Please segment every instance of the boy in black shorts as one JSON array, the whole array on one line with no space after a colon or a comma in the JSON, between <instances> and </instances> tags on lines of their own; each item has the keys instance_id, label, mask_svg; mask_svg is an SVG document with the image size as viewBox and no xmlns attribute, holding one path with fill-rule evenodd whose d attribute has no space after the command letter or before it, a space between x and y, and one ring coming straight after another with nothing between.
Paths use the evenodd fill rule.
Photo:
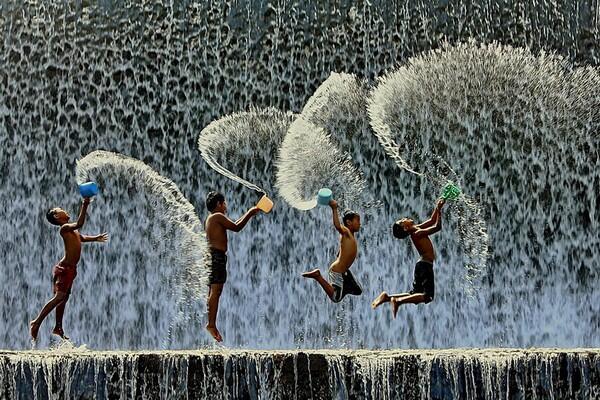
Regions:
<instances>
[{"instance_id":1,"label":"boy in black shorts","mask_svg":"<svg viewBox=\"0 0 600 400\"><path fill-rule=\"evenodd\" d=\"M384 291L372 302L372 308L374 309L383 303L390 302L392 309L393 317L395 318L400 304L410 304L428 303L433 300L435 292L433 267L433 263L435 259L435 254L432 243L429 236L441 230L442 226L441 211L444 204L444 199L439 199L430 219L420 224L416 225L412 219L404 218L395 222L393 226L393 233L396 238L403 239L409 236L420 255L420 259L415 266L414 274L413 289L408 293L389 295Z\"/></svg>"},{"instance_id":2,"label":"boy in black shorts","mask_svg":"<svg viewBox=\"0 0 600 400\"><path fill-rule=\"evenodd\" d=\"M217 342L223 341L221 334L217 328L216 321L220 296L227 278L227 269L226 271L228 242L227 231L239 232L244 228L251 218L260 212L259 207L251 207L242 217L235 221L230 220L227 216L227 204L223 194L214 191L207 194L206 203L207 208L210 213L205 222L205 229L209 248L207 254L207 265L210 271L209 280L209 291L207 303L208 313L208 322L206 329Z\"/></svg>"}]
</instances>

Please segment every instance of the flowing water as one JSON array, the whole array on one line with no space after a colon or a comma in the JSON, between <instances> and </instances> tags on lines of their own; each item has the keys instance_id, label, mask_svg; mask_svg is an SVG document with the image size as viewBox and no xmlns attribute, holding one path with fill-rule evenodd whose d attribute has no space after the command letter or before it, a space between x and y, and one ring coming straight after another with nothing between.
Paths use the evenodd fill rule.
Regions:
<instances>
[{"instance_id":1,"label":"flowing water","mask_svg":"<svg viewBox=\"0 0 600 400\"><path fill-rule=\"evenodd\" d=\"M151 399L195 398L212 399L384 399L464 399L468 400L517 398L536 399L594 399L600 396L598 352L590 350L535 350L504 349L415 351L339 351L277 352L242 351L220 352L213 351L157 352L89 352L72 350L68 352L51 354L40 352L0 353L0 397L14 399L107 398L124 399L134 398Z\"/></svg>"},{"instance_id":2,"label":"flowing water","mask_svg":"<svg viewBox=\"0 0 600 400\"><path fill-rule=\"evenodd\" d=\"M256 217L241 233L230 235L229 278L222 297L218 322L228 348L423 348L511 346L596 347L600 344L598 286L600 175L598 145L598 3L539 1L535 6L489 1L464 6L449 2L435 7L427 2L359 2L325 6L318 2L261 2L101 2L95 6L80 2L3 2L0 6L0 205L0 267L3 274L0 348L21 349L29 347L28 323L51 295L51 268L62 256L60 236L43 218L48 208L60 205L76 215L79 205L75 163L98 149L118 154L137 166L132 171L117 161L94 176L104 184L82 233L110 232L109 243L86 245L65 318L65 330L92 349L196 348L212 343L203 330L206 319L201 278L182 284L181 277L193 272L202 244L202 230L187 231L205 218L204 196L212 189L225 193L233 219L240 215L260 197L257 188L275 196L274 212ZM428 305L406 306L393 321L387 308L371 311L370 302L382 290L409 290L416 256L409 243L393 240L389 226L399 217L428 218L440 188L431 178L452 170L466 200L447 209L443 231L433 237L437 252L435 301ZM298 275L308 268L326 268L335 256L337 241L329 210L303 206L325 182L363 217L358 260L351 268L364 289L363 296L332 305L319 288ZM188 215L181 226L168 226L169 219L181 212ZM218 147L201 141L204 134L222 137ZM149 174L163 180L159 189L142 181ZM47 346L51 320L41 328L42 346ZM179 199L174 209L162 200L170 194ZM386 144L386 136L398 145L397 158ZM228 178L210 168L218 165L231 172ZM397 166L401 158L419 176ZM297 159L300 150L316 158ZM194 206L198 220L188 212Z\"/></svg>"}]
</instances>

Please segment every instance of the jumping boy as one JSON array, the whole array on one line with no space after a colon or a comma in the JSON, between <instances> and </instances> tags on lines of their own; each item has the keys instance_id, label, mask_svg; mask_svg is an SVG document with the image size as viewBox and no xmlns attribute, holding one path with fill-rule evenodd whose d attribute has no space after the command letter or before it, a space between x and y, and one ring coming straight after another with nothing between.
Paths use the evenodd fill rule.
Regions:
<instances>
[{"instance_id":1,"label":"jumping boy","mask_svg":"<svg viewBox=\"0 0 600 400\"><path fill-rule=\"evenodd\" d=\"M384 290L372 303L373 309L384 303L391 302L393 317L396 318L398 309L401 304L410 304L428 303L433 300L435 292L434 282L433 263L435 259L435 254L433 246L429 236L436 233L441 230L442 226L441 210L444 204L444 200L440 198L429 220L415 226L413 219L404 218L394 223L393 228L393 233L396 238L403 239L409 236L420 255L420 260L415 264L413 287L409 293L396 294L390 296Z\"/></svg>"},{"instance_id":2,"label":"jumping boy","mask_svg":"<svg viewBox=\"0 0 600 400\"><path fill-rule=\"evenodd\" d=\"M330 265L329 272L329 282L322 277L319 269L315 269L311 271L303 273L302 276L306 278L313 278L319 283L326 293L329 298L335 303L340 302L347 294L356 295L362 295L362 289L349 270L357 255L358 249L355 233L360 230L360 216L356 212L350 211L345 212L342 220L344 225L340 224L337 208L337 201L331 200L329 204L332 210L333 216L333 223L340 236L340 245L337 259Z\"/></svg>"},{"instance_id":3,"label":"jumping boy","mask_svg":"<svg viewBox=\"0 0 600 400\"><path fill-rule=\"evenodd\" d=\"M205 229L209 246L208 257L207 263L210 270L209 281L209 289L207 305L208 309L208 322L206 329L217 342L224 340L216 326L216 321L220 296L227 278L227 270L226 270L228 242L227 233L228 230L235 232L241 231L252 217L260 212L259 207L253 207L246 212L241 218L234 222L226 216L227 210L227 204L223 195L213 191L207 194L206 203L206 207L210 213L205 222Z\"/></svg>"},{"instance_id":4,"label":"jumping boy","mask_svg":"<svg viewBox=\"0 0 600 400\"><path fill-rule=\"evenodd\" d=\"M77 273L76 267L81 255L81 244L85 242L105 242L109 239L107 233L103 233L95 236L88 236L80 234L78 230L84 225L88 206L91 201L90 198L84 198L77 221L74 224L69 222L70 216L66 211L60 208L52 208L47 212L46 217L49 222L54 225L60 226L60 234L64 243L65 253L59 263L53 267L53 287L54 297L47 303L43 307L36 319L30 322L30 333L34 343L37 339L38 333L41 324L48 314L56 307L56 322L52 333L67 341L69 338L64 333L62 325L64 312L66 304L70 296L72 285Z\"/></svg>"}]
</instances>

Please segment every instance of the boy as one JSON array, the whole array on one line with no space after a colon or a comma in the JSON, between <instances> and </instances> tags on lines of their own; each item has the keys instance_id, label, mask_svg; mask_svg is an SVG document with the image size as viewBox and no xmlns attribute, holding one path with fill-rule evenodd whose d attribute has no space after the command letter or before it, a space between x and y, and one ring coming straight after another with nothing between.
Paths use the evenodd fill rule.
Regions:
<instances>
[{"instance_id":1,"label":"boy","mask_svg":"<svg viewBox=\"0 0 600 400\"><path fill-rule=\"evenodd\" d=\"M441 230L442 226L441 214L441 210L444 204L444 200L440 198L429 220L415 226L413 219L404 218L394 223L393 228L393 233L396 238L403 239L410 236L413 243L420 255L420 259L415 266L413 288L409 293L404 293L389 296L384 290L372 303L373 309L386 302L391 302L393 317L396 318L397 312L400 305L410 303L415 304L424 303L428 303L433 300L435 292L434 282L433 263L435 259L435 254L433 246L429 236Z\"/></svg>"},{"instance_id":2,"label":"boy","mask_svg":"<svg viewBox=\"0 0 600 400\"><path fill-rule=\"evenodd\" d=\"M70 215L64 210L60 208L52 208L47 212L46 217L49 222L54 225L60 226L60 234L64 243L65 253L59 263L53 267L53 288L54 296L42 309L36 319L30 322L30 332L33 342L37 340L39 328L46 316L56 307L56 322L52 333L65 340L69 339L64 333L62 326L64 310L70 295L73 282L77 274L76 267L81 255L81 243L88 242L105 242L109 239L107 233L103 233L95 236L88 236L80 234L78 230L84 225L88 206L91 201L90 198L84 198L77 221L74 223L69 223Z\"/></svg>"},{"instance_id":3,"label":"boy","mask_svg":"<svg viewBox=\"0 0 600 400\"><path fill-rule=\"evenodd\" d=\"M209 246L207 263L210 270L209 281L209 289L207 305L208 311L208 322L206 329L217 342L222 342L222 337L216 326L216 320L220 296L227 277L227 273L226 268L227 258L226 254L228 247L227 231L239 232L244 228L250 219L261 210L257 207L253 207L246 212L241 218L234 222L226 216L227 210L227 205L224 196L220 193L213 191L207 194L206 203L206 207L210 213L205 222L205 229Z\"/></svg>"},{"instance_id":4,"label":"boy","mask_svg":"<svg viewBox=\"0 0 600 400\"><path fill-rule=\"evenodd\" d=\"M337 211L337 201L331 200L329 204L333 213L333 223L340 236L340 245L337 259L330 265L329 274L330 283L322 277L319 268L302 274L303 277L315 279L321 286L329 298L335 303L340 302L347 294L356 295L362 295L362 289L349 270L357 255L358 250L355 235L360 229L360 217L356 212L350 211L346 211L343 217L343 225L340 224L339 217Z\"/></svg>"}]
</instances>

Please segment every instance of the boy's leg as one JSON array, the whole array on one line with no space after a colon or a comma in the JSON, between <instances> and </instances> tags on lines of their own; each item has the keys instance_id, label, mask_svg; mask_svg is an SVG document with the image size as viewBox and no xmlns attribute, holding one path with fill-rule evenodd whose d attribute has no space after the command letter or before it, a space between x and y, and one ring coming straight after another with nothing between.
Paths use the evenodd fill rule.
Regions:
<instances>
[{"instance_id":1,"label":"boy's leg","mask_svg":"<svg viewBox=\"0 0 600 400\"><path fill-rule=\"evenodd\" d=\"M63 327L63 317L66 304L70 296L68 293L63 302L60 303L56 308L55 314L56 318L55 326L52 332L54 334L61 337L63 339L68 340L69 338L64 334Z\"/></svg>"},{"instance_id":2,"label":"boy's leg","mask_svg":"<svg viewBox=\"0 0 600 400\"><path fill-rule=\"evenodd\" d=\"M402 296L392 296L390 301L392 308L393 317L396 318L396 316L398 309L401 304L418 304L430 301L430 298L424 293L415 293L413 294L409 294Z\"/></svg>"},{"instance_id":3,"label":"boy's leg","mask_svg":"<svg viewBox=\"0 0 600 400\"><path fill-rule=\"evenodd\" d=\"M207 304L208 312L208 323L206 327L207 330L213 337L217 342L222 342L222 337L216 326L216 321L217 315L220 296L221 295L224 284L210 284Z\"/></svg>"},{"instance_id":4,"label":"boy's leg","mask_svg":"<svg viewBox=\"0 0 600 400\"><path fill-rule=\"evenodd\" d=\"M311 271L303 273L302 276L306 278L313 278L319 283L330 299L333 299L334 293L335 291L333 287L328 281L323 278L321 274L319 269L316 269Z\"/></svg>"},{"instance_id":5,"label":"boy's leg","mask_svg":"<svg viewBox=\"0 0 600 400\"><path fill-rule=\"evenodd\" d=\"M53 298L45 304L39 314L34 320L30 322L30 333L33 340L36 340L39 328L41 324L48 314L56 307L61 303L62 303L67 295L65 292L56 292Z\"/></svg>"},{"instance_id":6,"label":"boy's leg","mask_svg":"<svg viewBox=\"0 0 600 400\"><path fill-rule=\"evenodd\" d=\"M377 308L378 306L391 300L391 296L388 295L387 292L383 291L372 303L371 305L373 309Z\"/></svg>"},{"instance_id":7,"label":"boy's leg","mask_svg":"<svg viewBox=\"0 0 600 400\"><path fill-rule=\"evenodd\" d=\"M410 293L405 293L395 294L389 295L387 292L383 291L372 303L372 308L375 308L384 303L389 302L390 302L392 298L398 299L404 297L409 296L412 294Z\"/></svg>"}]
</instances>

